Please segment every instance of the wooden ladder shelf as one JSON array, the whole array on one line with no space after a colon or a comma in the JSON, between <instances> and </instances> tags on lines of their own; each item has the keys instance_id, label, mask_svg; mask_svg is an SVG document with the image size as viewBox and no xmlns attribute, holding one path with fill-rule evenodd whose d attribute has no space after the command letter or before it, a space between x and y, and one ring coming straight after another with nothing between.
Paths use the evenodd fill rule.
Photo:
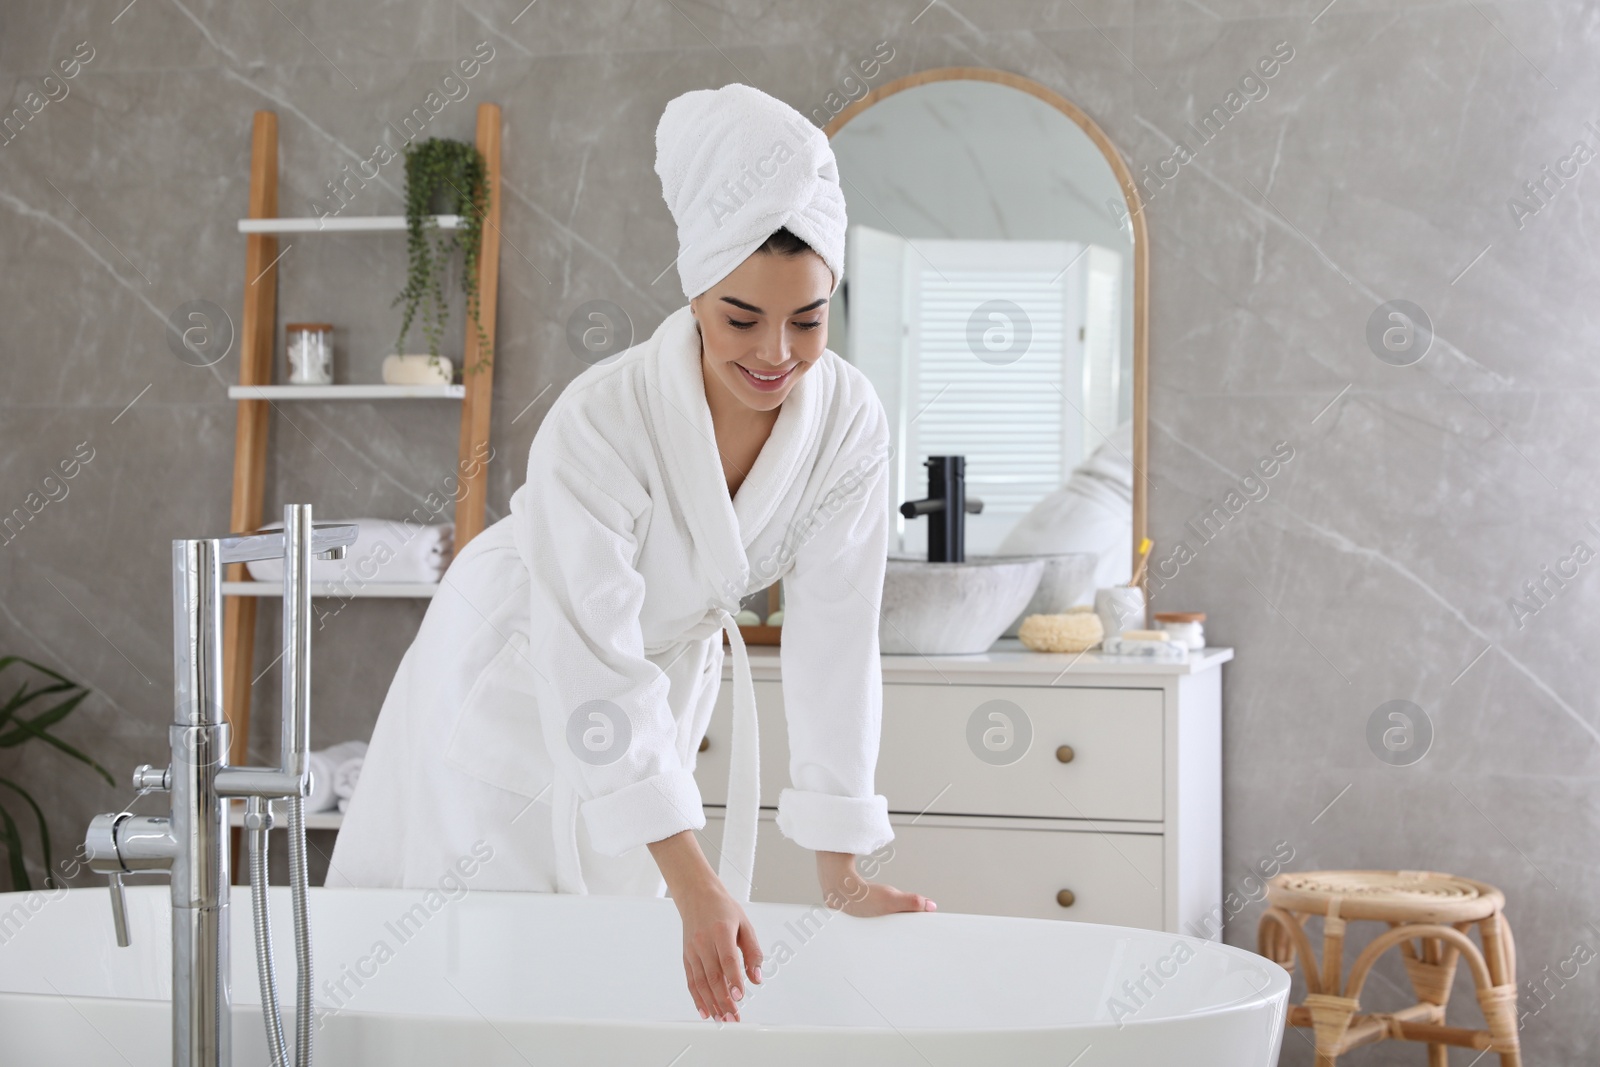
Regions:
<instances>
[{"instance_id":1,"label":"wooden ladder shelf","mask_svg":"<svg viewBox=\"0 0 1600 1067\"><path fill-rule=\"evenodd\" d=\"M276 113L262 110L254 114L248 218L239 225L246 238L245 290L240 340L240 390L273 386L278 248L277 232L315 232L321 228L313 219L278 219L278 123ZM484 529L492 382L492 356L486 359L470 314L465 324L457 496L454 519L456 552ZM257 596L229 595L224 599L223 674L225 714L231 728L230 759L236 764L247 763ZM243 395L238 401L230 531L252 531L262 526L271 395ZM489 190L477 268L480 320L492 355L496 322L501 209L501 110L497 104L482 103L476 113L476 144L484 159ZM387 217L368 220L339 218L326 232L391 232L404 226ZM233 564L225 578L232 584L246 581L245 565ZM446 216L438 220L446 229L455 226L457 219ZM364 391L350 390L352 398L365 398ZM457 393L447 390L436 394L453 398Z\"/></svg>"}]
</instances>

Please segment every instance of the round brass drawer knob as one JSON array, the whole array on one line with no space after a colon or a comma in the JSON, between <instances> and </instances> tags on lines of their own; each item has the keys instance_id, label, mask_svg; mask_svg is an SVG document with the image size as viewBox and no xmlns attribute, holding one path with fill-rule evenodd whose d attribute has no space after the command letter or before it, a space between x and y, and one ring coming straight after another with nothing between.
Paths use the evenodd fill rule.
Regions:
<instances>
[{"instance_id":1,"label":"round brass drawer knob","mask_svg":"<svg viewBox=\"0 0 1600 1067\"><path fill-rule=\"evenodd\" d=\"M1075 757L1075 751L1071 746L1065 745L1060 745L1056 751L1056 757L1058 761L1065 764L1073 761Z\"/></svg>"},{"instance_id":2,"label":"round brass drawer knob","mask_svg":"<svg viewBox=\"0 0 1600 1067\"><path fill-rule=\"evenodd\" d=\"M709 736L702 737L702 739L698 747L698 752L704 752L708 750L710 746L710 741Z\"/></svg>"},{"instance_id":3,"label":"round brass drawer knob","mask_svg":"<svg viewBox=\"0 0 1600 1067\"><path fill-rule=\"evenodd\" d=\"M1063 889L1057 892L1056 899L1058 904L1064 908L1071 907L1075 902L1075 895L1070 889Z\"/></svg>"}]
</instances>

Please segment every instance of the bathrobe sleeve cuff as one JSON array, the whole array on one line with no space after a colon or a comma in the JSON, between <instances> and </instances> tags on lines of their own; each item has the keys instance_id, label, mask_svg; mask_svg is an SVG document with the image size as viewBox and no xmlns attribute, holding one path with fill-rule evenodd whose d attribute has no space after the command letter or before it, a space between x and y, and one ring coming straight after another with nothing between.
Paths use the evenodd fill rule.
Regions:
<instances>
[{"instance_id":1,"label":"bathrobe sleeve cuff","mask_svg":"<svg viewBox=\"0 0 1600 1067\"><path fill-rule=\"evenodd\" d=\"M864 797L849 797L784 787L779 794L776 822L783 835L806 849L865 855L876 851L895 838L888 817L886 797L880 794Z\"/></svg>"},{"instance_id":2,"label":"bathrobe sleeve cuff","mask_svg":"<svg viewBox=\"0 0 1600 1067\"><path fill-rule=\"evenodd\" d=\"M610 793L583 802L580 807L591 843L598 852L608 856L619 856L636 847L663 839L688 829L703 829L706 822L701 795L691 771L681 768L675 768L630 784Z\"/></svg>"}]
</instances>

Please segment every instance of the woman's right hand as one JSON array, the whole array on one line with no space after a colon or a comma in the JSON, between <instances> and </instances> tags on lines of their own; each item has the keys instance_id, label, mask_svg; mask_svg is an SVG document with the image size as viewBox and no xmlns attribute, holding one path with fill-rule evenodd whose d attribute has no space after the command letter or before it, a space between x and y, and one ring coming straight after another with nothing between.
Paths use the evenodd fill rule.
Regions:
<instances>
[{"instance_id":1,"label":"woman's right hand","mask_svg":"<svg viewBox=\"0 0 1600 1067\"><path fill-rule=\"evenodd\" d=\"M759 985L762 955L753 925L738 902L732 898L704 857L691 830L649 844L679 910L683 929L683 960L689 989L702 1018L715 1017L722 1021L739 1021L738 1005L745 995L744 977Z\"/></svg>"}]
</instances>

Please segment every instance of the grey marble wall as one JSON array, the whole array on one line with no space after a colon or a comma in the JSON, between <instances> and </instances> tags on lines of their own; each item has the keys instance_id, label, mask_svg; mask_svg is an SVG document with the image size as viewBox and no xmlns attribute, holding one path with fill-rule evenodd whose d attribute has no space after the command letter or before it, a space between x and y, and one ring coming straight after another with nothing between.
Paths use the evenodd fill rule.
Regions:
<instances>
[{"instance_id":1,"label":"grey marble wall","mask_svg":"<svg viewBox=\"0 0 1600 1067\"><path fill-rule=\"evenodd\" d=\"M1521 1003L1529 1062L1590 1063L1600 1054L1600 968L1589 962L1600 949L1600 718L1594 697L1595 565L1573 546L1600 547L1595 526L1595 245L1578 142L1600 147L1600 12L1594 3L1389 0L1206 0L710 3L686 0L227 4L206 0L25 1L0 7L0 83L14 108L36 89L47 101L0 146L1 511L9 512L81 445L94 457L0 552L0 652L31 656L93 686L95 694L61 732L120 774L161 752L170 686L167 541L227 524L237 357L203 370L176 360L162 337L168 313L189 299L241 307L250 114L263 107L280 115L284 213L300 213L483 41L494 50L466 97L439 113L432 132L470 139L475 102L506 108L504 238L490 515L502 514L543 411L581 367L563 341L566 316L587 299L614 300L645 333L678 303L674 234L652 170L652 127L666 99L692 88L747 80L812 113L883 40L896 52L879 80L941 65L981 65L1027 74L1076 101L1104 126L1137 170L1169 159L1180 136L1196 150L1150 198L1153 534L1164 562L1185 538L1192 552L1166 566L1157 605L1210 612L1209 635L1240 653L1226 673L1226 875L1239 907L1227 939L1250 946L1259 906L1250 871L1286 842L1298 867L1440 868L1490 881L1507 891L1525 983ZM328 514L396 514L414 507L451 472L456 426L447 404L285 407L275 424L268 505L309 498ZM286 239L279 318L337 321L346 374L372 376L397 324L389 303L404 270L401 237ZM318 744L366 733L422 609L417 604L363 601L345 607L318 638ZM0 754L0 774L21 778L48 804L56 843L76 841L89 814L127 798L35 746ZM1381 762L1367 740L1374 712L1392 699L1413 702L1431 724L1431 747L1409 766ZM1437 331L1421 360L1379 359L1366 336L1375 310L1400 298L1421 306ZM1294 55L1204 146L1186 132L1282 41ZM1189 526L1281 441L1294 457L1206 538ZM398 211L398 163L363 190L350 212ZM1421 1051L1386 1046L1351 1062L1415 1062ZM1390 967L1369 988L1396 1004L1401 974ZM1309 1042L1291 1033L1283 1062L1310 1063ZM1547 566L1577 574L1530 599ZM269 670L257 697L270 707L278 680Z\"/></svg>"}]
</instances>

